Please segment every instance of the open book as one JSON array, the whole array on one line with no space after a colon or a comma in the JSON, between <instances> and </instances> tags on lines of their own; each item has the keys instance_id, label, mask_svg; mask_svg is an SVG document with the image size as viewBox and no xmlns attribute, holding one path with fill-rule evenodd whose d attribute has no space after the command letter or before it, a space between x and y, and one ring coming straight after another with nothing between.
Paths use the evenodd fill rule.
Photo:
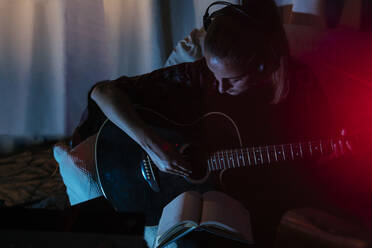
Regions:
<instances>
[{"instance_id":1,"label":"open book","mask_svg":"<svg viewBox=\"0 0 372 248\"><path fill-rule=\"evenodd\" d=\"M204 230L223 237L232 239L249 244L253 244L249 212L243 205L233 198L221 192L215 191L211 191L201 194L195 191L188 191L179 195L164 207L159 224L157 236L154 243L154 248L162 247L180 238L190 232L196 229Z\"/></svg>"}]
</instances>

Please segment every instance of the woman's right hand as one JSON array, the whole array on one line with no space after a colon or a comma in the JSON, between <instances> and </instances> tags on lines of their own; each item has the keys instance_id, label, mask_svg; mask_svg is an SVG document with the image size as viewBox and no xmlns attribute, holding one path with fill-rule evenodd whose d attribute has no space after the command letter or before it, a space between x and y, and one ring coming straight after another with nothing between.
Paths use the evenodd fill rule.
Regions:
<instances>
[{"instance_id":1,"label":"woman's right hand","mask_svg":"<svg viewBox=\"0 0 372 248\"><path fill-rule=\"evenodd\" d=\"M175 147L158 136L146 124L138 115L127 94L117 85L122 83L118 81L111 81L95 86L91 94L91 97L97 104L109 120L111 121L121 129L144 149L158 168L163 172L184 176L188 176L191 172L187 168L188 165L178 150Z\"/></svg>"},{"instance_id":2,"label":"woman's right hand","mask_svg":"<svg viewBox=\"0 0 372 248\"><path fill-rule=\"evenodd\" d=\"M158 168L159 170L163 172L181 176L184 177L188 177L191 172L188 168L190 168L189 164L184 158L180 152L178 151L174 145L166 141L157 139L156 145L152 145L151 148L144 149L145 150L153 162Z\"/></svg>"}]
</instances>

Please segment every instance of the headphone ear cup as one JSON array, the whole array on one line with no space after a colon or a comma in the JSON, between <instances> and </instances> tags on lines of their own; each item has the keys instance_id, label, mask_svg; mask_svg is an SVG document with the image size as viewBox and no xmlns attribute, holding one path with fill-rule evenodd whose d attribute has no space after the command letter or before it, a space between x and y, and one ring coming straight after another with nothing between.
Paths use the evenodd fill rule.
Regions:
<instances>
[{"instance_id":1,"label":"headphone ear cup","mask_svg":"<svg viewBox=\"0 0 372 248\"><path fill-rule=\"evenodd\" d=\"M211 23L211 19L209 15L204 18L203 19L203 26L205 31L207 31L207 30Z\"/></svg>"},{"instance_id":2,"label":"headphone ear cup","mask_svg":"<svg viewBox=\"0 0 372 248\"><path fill-rule=\"evenodd\" d=\"M261 63L259 63L257 70L258 76L261 78L266 78L267 76L270 72L270 66L266 64L263 62Z\"/></svg>"},{"instance_id":3,"label":"headphone ear cup","mask_svg":"<svg viewBox=\"0 0 372 248\"><path fill-rule=\"evenodd\" d=\"M208 28L212 22L213 18L217 17L217 16L221 15L223 9L219 10L218 10L209 15L210 14L203 16L203 25L205 30L207 31Z\"/></svg>"},{"instance_id":4,"label":"headphone ear cup","mask_svg":"<svg viewBox=\"0 0 372 248\"><path fill-rule=\"evenodd\" d=\"M264 63L260 63L258 67L258 72L263 73L265 69L265 67Z\"/></svg>"},{"instance_id":5,"label":"headphone ear cup","mask_svg":"<svg viewBox=\"0 0 372 248\"><path fill-rule=\"evenodd\" d=\"M270 49L264 49L260 51L261 56L258 62L257 70L259 73L266 74L270 74L277 70L280 66L280 59L274 51L272 46L271 45Z\"/></svg>"}]
</instances>

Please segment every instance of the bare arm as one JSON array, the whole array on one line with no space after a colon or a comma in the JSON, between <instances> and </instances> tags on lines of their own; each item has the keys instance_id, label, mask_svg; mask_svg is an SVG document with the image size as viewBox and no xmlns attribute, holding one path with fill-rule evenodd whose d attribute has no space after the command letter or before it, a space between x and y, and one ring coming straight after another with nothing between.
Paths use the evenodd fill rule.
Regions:
<instances>
[{"instance_id":1,"label":"bare arm","mask_svg":"<svg viewBox=\"0 0 372 248\"><path fill-rule=\"evenodd\" d=\"M168 143L162 139L149 127L145 123L138 115L135 110L126 93L116 87L114 83L107 82L96 86L91 93L91 97L97 104L110 121L114 123L143 148L161 171L184 176L188 176L186 166L186 162L183 160L181 155L171 145L165 146L171 148L166 150L164 144Z\"/></svg>"}]
</instances>

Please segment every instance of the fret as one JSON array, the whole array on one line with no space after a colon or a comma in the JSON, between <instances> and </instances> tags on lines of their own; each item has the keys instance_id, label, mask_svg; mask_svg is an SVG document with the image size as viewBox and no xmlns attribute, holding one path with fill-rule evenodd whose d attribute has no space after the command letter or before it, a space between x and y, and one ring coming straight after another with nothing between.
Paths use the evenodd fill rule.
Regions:
<instances>
[{"instance_id":1,"label":"fret","mask_svg":"<svg viewBox=\"0 0 372 248\"><path fill-rule=\"evenodd\" d=\"M217 154L213 153L213 161L215 164L216 171L218 168L218 167L216 159L216 155ZM213 163L212 162L212 164L213 164Z\"/></svg>"},{"instance_id":2,"label":"fret","mask_svg":"<svg viewBox=\"0 0 372 248\"><path fill-rule=\"evenodd\" d=\"M331 143L331 147L333 153L334 151L334 143L332 139L330 141Z\"/></svg>"},{"instance_id":3,"label":"fret","mask_svg":"<svg viewBox=\"0 0 372 248\"><path fill-rule=\"evenodd\" d=\"M232 159L230 155L229 154L228 150L225 151L225 152L228 164L228 168L233 168L232 161Z\"/></svg>"},{"instance_id":4,"label":"fret","mask_svg":"<svg viewBox=\"0 0 372 248\"><path fill-rule=\"evenodd\" d=\"M228 160L230 164L230 167L228 168L235 168L234 163L234 159L231 153L231 150L230 153L227 149L226 153L228 157ZM229 154L231 155L228 155Z\"/></svg>"},{"instance_id":5,"label":"fret","mask_svg":"<svg viewBox=\"0 0 372 248\"><path fill-rule=\"evenodd\" d=\"M218 159L220 167L220 169L226 168L225 167L225 163L224 158L221 158L219 152L217 152ZM221 162L221 160L223 163L223 167Z\"/></svg>"},{"instance_id":6,"label":"fret","mask_svg":"<svg viewBox=\"0 0 372 248\"><path fill-rule=\"evenodd\" d=\"M259 147L258 148L260 152L261 159L261 163L264 164L264 161L262 153L262 149L263 148Z\"/></svg>"},{"instance_id":7,"label":"fret","mask_svg":"<svg viewBox=\"0 0 372 248\"><path fill-rule=\"evenodd\" d=\"M240 167L240 165L239 158L240 158L236 149L235 152L237 160L238 167Z\"/></svg>"},{"instance_id":8,"label":"fret","mask_svg":"<svg viewBox=\"0 0 372 248\"><path fill-rule=\"evenodd\" d=\"M232 162L232 168L235 168L235 160L234 156L232 152L232 150L230 150L230 156L231 154L230 158L230 162Z\"/></svg>"},{"instance_id":9,"label":"fret","mask_svg":"<svg viewBox=\"0 0 372 248\"><path fill-rule=\"evenodd\" d=\"M252 165L251 160L249 153L249 149L247 147L246 149L248 157L249 165L251 166Z\"/></svg>"},{"instance_id":10,"label":"fret","mask_svg":"<svg viewBox=\"0 0 372 248\"><path fill-rule=\"evenodd\" d=\"M236 149L235 149L233 150L232 151L233 155L234 153L234 162L237 168L241 167L240 166L239 157Z\"/></svg>"},{"instance_id":11,"label":"fret","mask_svg":"<svg viewBox=\"0 0 372 248\"><path fill-rule=\"evenodd\" d=\"M278 147L274 145L274 150L275 148L276 152L277 161L282 161L284 160L284 156L282 150L281 152L282 148L283 147L279 146Z\"/></svg>"},{"instance_id":12,"label":"fret","mask_svg":"<svg viewBox=\"0 0 372 248\"><path fill-rule=\"evenodd\" d=\"M293 157L293 153L292 144L286 144L282 145L284 146L285 157L286 161L294 160Z\"/></svg>"},{"instance_id":13,"label":"fret","mask_svg":"<svg viewBox=\"0 0 372 248\"><path fill-rule=\"evenodd\" d=\"M235 158L234 158L232 150L230 150L231 155L230 160L232 161L232 165L234 169L235 167Z\"/></svg>"},{"instance_id":14,"label":"fret","mask_svg":"<svg viewBox=\"0 0 372 248\"><path fill-rule=\"evenodd\" d=\"M301 142L299 142L299 145L301 158L303 158L303 154Z\"/></svg>"},{"instance_id":15,"label":"fret","mask_svg":"<svg viewBox=\"0 0 372 248\"><path fill-rule=\"evenodd\" d=\"M275 145L273 146L274 150L274 153L276 162L278 162L278 159Z\"/></svg>"},{"instance_id":16,"label":"fret","mask_svg":"<svg viewBox=\"0 0 372 248\"><path fill-rule=\"evenodd\" d=\"M263 164L263 159L261 149L260 147L257 147L253 149L253 151L257 160L256 165Z\"/></svg>"},{"instance_id":17,"label":"fret","mask_svg":"<svg viewBox=\"0 0 372 248\"><path fill-rule=\"evenodd\" d=\"M242 159L243 161L243 166L246 167L246 165L244 157L243 149L241 148L240 150Z\"/></svg>"},{"instance_id":18,"label":"fret","mask_svg":"<svg viewBox=\"0 0 372 248\"><path fill-rule=\"evenodd\" d=\"M311 142L313 155L320 156L322 155L321 141L319 142L317 141L313 141Z\"/></svg>"},{"instance_id":19,"label":"fret","mask_svg":"<svg viewBox=\"0 0 372 248\"><path fill-rule=\"evenodd\" d=\"M254 157L255 165L257 165L257 161L255 152L255 148L254 147L252 148Z\"/></svg>"},{"instance_id":20,"label":"fret","mask_svg":"<svg viewBox=\"0 0 372 248\"><path fill-rule=\"evenodd\" d=\"M319 146L320 148L321 155L323 155L322 141L320 140Z\"/></svg>"},{"instance_id":21,"label":"fret","mask_svg":"<svg viewBox=\"0 0 372 248\"><path fill-rule=\"evenodd\" d=\"M283 160L285 161L286 160L284 148L284 145L281 145L283 154Z\"/></svg>"},{"instance_id":22,"label":"fret","mask_svg":"<svg viewBox=\"0 0 372 248\"><path fill-rule=\"evenodd\" d=\"M221 165L219 155L217 151L214 155L216 160L216 165L218 169L221 169ZM217 158L216 156L217 154Z\"/></svg>"},{"instance_id":23,"label":"fret","mask_svg":"<svg viewBox=\"0 0 372 248\"><path fill-rule=\"evenodd\" d=\"M344 152L342 142L342 140L339 140L338 143L341 154L345 153Z\"/></svg>"},{"instance_id":24,"label":"fret","mask_svg":"<svg viewBox=\"0 0 372 248\"><path fill-rule=\"evenodd\" d=\"M211 171L213 170L211 164L210 163L210 159L208 159L207 162L208 166L208 170Z\"/></svg>"},{"instance_id":25,"label":"fret","mask_svg":"<svg viewBox=\"0 0 372 248\"><path fill-rule=\"evenodd\" d=\"M301 153L299 144L292 144L292 146L294 150L294 155L295 159L301 159Z\"/></svg>"},{"instance_id":26,"label":"fret","mask_svg":"<svg viewBox=\"0 0 372 248\"><path fill-rule=\"evenodd\" d=\"M270 145L269 147L268 145L268 151L269 155L268 156L270 159L270 163L274 163L278 161L277 158L277 156L276 151L274 146Z\"/></svg>"},{"instance_id":27,"label":"fret","mask_svg":"<svg viewBox=\"0 0 372 248\"><path fill-rule=\"evenodd\" d=\"M292 144L290 144L291 154L292 160L294 160L294 157Z\"/></svg>"},{"instance_id":28,"label":"fret","mask_svg":"<svg viewBox=\"0 0 372 248\"><path fill-rule=\"evenodd\" d=\"M260 147L255 147L253 150L253 151L255 154L257 161L256 165L263 164L262 157L262 153Z\"/></svg>"},{"instance_id":29,"label":"fret","mask_svg":"<svg viewBox=\"0 0 372 248\"><path fill-rule=\"evenodd\" d=\"M266 146L266 150L268 159L268 164L272 163L271 162L270 157L269 150L268 146Z\"/></svg>"},{"instance_id":30,"label":"fret","mask_svg":"<svg viewBox=\"0 0 372 248\"><path fill-rule=\"evenodd\" d=\"M219 169L219 160L218 162L219 158L216 157L216 153L213 154L213 155L216 168Z\"/></svg>"},{"instance_id":31,"label":"fret","mask_svg":"<svg viewBox=\"0 0 372 248\"><path fill-rule=\"evenodd\" d=\"M215 162L215 157L214 152L211 157L212 159L212 167L215 168L213 163Z\"/></svg>"},{"instance_id":32,"label":"fret","mask_svg":"<svg viewBox=\"0 0 372 248\"><path fill-rule=\"evenodd\" d=\"M327 153L331 153L334 152L335 147L334 146L333 140L332 139L328 141L328 148Z\"/></svg>"},{"instance_id":33,"label":"fret","mask_svg":"<svg viewBox=\"0 0 372 248\"><path fill-rule=\"evenodd\" d=\"M224 162L225 167L224 165L224 167L225 169L230 168L229 163L229 159L227 155L225 150L222 150L221 152Z\"/></svg>"},{"instance_id":34,"label":"fret","mask_svg":"<svg viewBox=\"0 0 372 248\"><path fill-rule=\"evenodd\" d=\"M309 141L309 146L310 156L314 155L312 154L313 152L312 153L311 141Z\"/></svg>"},{"instance_id":35,"label":"fret","mask_svg":"<svg viewBox=\"0 0 372 248\"><path fill-rule=\"evenodd\" d=\"M227 151L225 151L225 156L226 156L227 164L229 166L227 168L230 168L230 160L228 156ZM224 153L222 152L222 153ZM225 168L226 168L226 167Z\"/></svg>"},{"instance_id":36,"label":"fret","mask_svg":"<svg viewBox=\"0 0 372 248\"><path fill-rule=\"evenodd\" d=\"M312 146L312 150L315 155L319 155L320 150L319 152L319 146L317 142L316 141L312 141L314 142L311 142Z\"/></svg>"}]
</instances>

